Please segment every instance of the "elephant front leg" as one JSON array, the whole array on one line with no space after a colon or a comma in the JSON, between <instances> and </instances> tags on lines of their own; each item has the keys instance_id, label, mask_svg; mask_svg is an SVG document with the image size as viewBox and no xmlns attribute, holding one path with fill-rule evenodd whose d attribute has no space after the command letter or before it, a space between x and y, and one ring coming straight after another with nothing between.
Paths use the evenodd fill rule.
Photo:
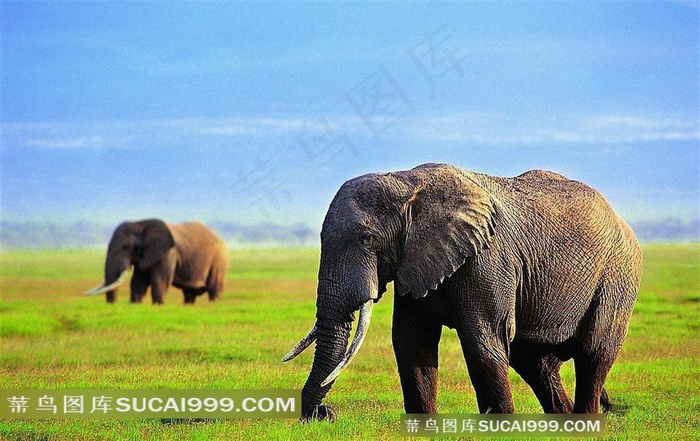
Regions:
<instances>
[{"instance_id":1,"label":"elephant front leg","mask_svg":"<svg viewBox=\"0 0 700 441\"><path fill-rule=\"evenodd\" d=\"M171 283L170 279L156 275L151 277L151 286L152 304L163 304L163 299L168 288Z\"/></svg>"},{"instance_id":2,"label":"elephant front leg","mask_svg":"<svg viewBox=\"0 0 700 441\"><path fill-rule=\"evenodd\" d=\"M490 338L484 335L473 337L459 333L461 343L471 380L476 393L480 413L513 413L514 409L508 376L508 359L507 352L501 341L494 336Z\"/></svg>"},{"instance_id":3,"label":"elephant front leg","mask_svg":"<svg viewBox=\"0 0 700 441\"><path fill-rule=\"evenodd\" d=\"M142 272L135 268L130 283L130 303L141 303L142 299L148 289L150 282L148 275Z\"/></svg>"},{"instance_id":4,"label":"elephant front leg","mask_svg":"<svg viewBox=\"0 0 700 441\"><path fill-rule=\"evenodd\" d=\"M421 301L400 297L396 297L393 317L392 340L403 392L405 413L433 414L437 412L438 346L441 335L442 325L417 314L410 302L416 303Z\"/></svg>"}]
</instances>

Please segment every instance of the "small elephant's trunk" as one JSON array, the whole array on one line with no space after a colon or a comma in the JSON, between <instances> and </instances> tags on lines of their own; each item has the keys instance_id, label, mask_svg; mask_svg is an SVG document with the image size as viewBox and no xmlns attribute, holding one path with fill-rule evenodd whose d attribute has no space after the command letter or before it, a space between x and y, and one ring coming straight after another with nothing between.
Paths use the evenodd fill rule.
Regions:
<instances>
[{"instance_id":1,"label":"small elephant's trunk","mask_svg":"<svg viewBox=\"0 0 700 441\"><path fill-rule=\"evenodd\" d=\"M116 290L125 283L128 277L129 271L132 265L127 256L119 255L115 255L109 252L105 262L104 277L104 281L102 285L86 293L94 295L98 294L105 293L107 303L113 303L116 299Z\"/></svg>"},{"instance_id":2,"label":"small elephant's trunk","mask_svg":"<svg viewBox=\"0 0 700 441\"><path fill-rule=\"evenodd\" d=\"M107 292L107 293L112 292L115 290L125 282L128 275L128 269L122 272L112 283L108 284L106 280L101 284L85 292L86 295L95 295Z\"/></svg>"}]
</instances>

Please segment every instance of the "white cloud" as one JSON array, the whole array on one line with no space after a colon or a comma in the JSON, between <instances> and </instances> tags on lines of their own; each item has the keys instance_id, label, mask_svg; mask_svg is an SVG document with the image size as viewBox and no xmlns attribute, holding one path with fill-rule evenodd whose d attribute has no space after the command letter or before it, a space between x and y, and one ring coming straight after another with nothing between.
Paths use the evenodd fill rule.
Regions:
<instances>
[{"instance_id":1,"label":"white cloud","mask_svg":"<svg viewBox=\"0 0 700 441\"><path fill-rule=\"evenodd\" d=\"M205 118L163 119L140 121L105 121L90 123L15 123L2 125L4 149L23 146L50 149L145 148L154 149L177 146L215 146L223 143L263 141L282 139L284 145L297 142L297 137L308 136L332 139L345 135L360 139L373 136L356 114L335 117L249 118ZM700 141L700 129L696 120L665 116L657 117L630 115L555 115L542 114L525 116L503 113L475 112L459 112L429 117L412 115L399 118L379 136L384 139L399 138L408 142L489 144L495 145L572 144L631 144L645 142L684 141Z\"/></svg>"},{"instance_id":2,"label":"white cloud","mask_svg":"<svg viewBox=\"0 0 700 441\"><path fill-rule=\"evenodd\" d=\"M271 133L281 133L299 131L308 129L311 124L310 120L306 120L301 118L237 118L235 119L223 119L206 122L207 127L203 128L198 132L205 135L260 136Z\"/></svg>"},{"instance_id":3,"label":"white cloud","mask_svg":"<svg viewBox=\"0 0 700 441\"><path fill-rule=\"evenodd\" d=\"M603 116L587 117L582 119L585 126L598 129L605 128L619 129L630 128L635 128L652 130L667 129L673 128L678 129L697 129L698 121L681 120L667 117L653 119L655 118L621 115L607 115Z\"/></svg>"},{"instance_id":4,"label":"white cloud","mask_svg":"<svg viewBox=\"0 0 700 441\"><path fill-rule=\"evenodd\" d=\"M252 127L245 127L237 125L225 125L223 126L218 126L203 128L199 133L206 135L213 135L236 136L253 136L259 134L259 129Z\"/></svg>"},{"instance_id":5,"label":"white cloud","mask_svg":"<svg viewBox=\"0 0 700 441\"><path fill-rule=\"evenodd\" d=\"M554 143L569 144L626 144L657 141L685 141L700 140L700 132L697 121L670 117L655 118L626 115L603 115L599 116L577 115L535 115L524 117L515 114L481 113L461 113L429 118L420 118L411 124L411 133L412 137L426 141L490 144L550 144Z\"/></svg>"},{"instance_id":6,"label":"white cloud","mask_svg":"<svg viewBox=\"0 0 700 441\"><path fill-rule=\"evenodd\" d=\"M76 138L54 139L41 138L39 139L27 139L25 145L31 147L35 147L51 149L73 149L96 148L100 148L105 146L105 139L99 136L92 136L88 137Z\"/></svg>"}]
</instances>

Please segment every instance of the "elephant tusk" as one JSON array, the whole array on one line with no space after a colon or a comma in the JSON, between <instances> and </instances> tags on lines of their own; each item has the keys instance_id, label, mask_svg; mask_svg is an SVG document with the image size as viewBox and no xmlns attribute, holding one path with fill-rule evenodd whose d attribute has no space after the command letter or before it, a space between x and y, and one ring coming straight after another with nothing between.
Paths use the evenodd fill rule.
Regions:
<instances>
[{"instance_id":1,"label":"elephant tusk","mask_svg":"<svg viewBox=\"0 0 700 441\"><path fill-rule=\"evenodd\" d=\"M84 292L84 294L89 295L95 295L103 293L114 289L122 285L128 276L128 269L122 272L119 277L116 281L109 285L105 286L104 282L96 287L90 290Z\"/></svg>"},{"instance_id":2,"label":"elephant tusk","mask_svg":"<svg viewBox=\"0 0 700 441\"><path fill-rule=\"evenodd\" d=\"M282 358L282 362L286 362L291 360L301 353L313 343L317 338L317 329L315 325L314 326L305 337Z\"/></svg>"},{"instance_id":3,"label":"elephant tusk","mask_svg":"<svg viewBox=\"0 0 700 441\"><path fill-rule=\"evenodd\" d=\"M338 365L325 380L321 383L321 387L323 387L335 380L356 355L365 339L371 318L371 313L373 305L373 300L369 300L361 306L358 324L355 335L344 357Z\"/></svg>"},{"instance_id":4,"label":"elephant tusk","mask_svg":"<svg viewBox=\"0 0 700 441\"><path fill-rule=\"evenodd\" d=\"M92 295L97 294L96 292L104 286L104 282L100 284L89 290L85 291L84 292L85 295Z\"/></svg>"}]
</instances>

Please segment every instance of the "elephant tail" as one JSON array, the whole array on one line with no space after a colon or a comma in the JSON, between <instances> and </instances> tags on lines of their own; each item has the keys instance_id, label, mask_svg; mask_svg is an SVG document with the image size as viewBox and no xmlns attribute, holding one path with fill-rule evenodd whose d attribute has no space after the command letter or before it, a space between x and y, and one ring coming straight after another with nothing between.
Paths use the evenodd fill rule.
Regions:
<instances>
[{"instance_id":1,"label":"elephant tail","mask_svg":"<svg viewBox=\"0 0 700 441\"><path fill-rule=\"evenodd\" d=\"M609 399L609 397L605 388L603 388L600 397L600 404L603 409L604 414L605 413L610 412L612 408L612 404Z\"/></svg>"}]
</instances>

